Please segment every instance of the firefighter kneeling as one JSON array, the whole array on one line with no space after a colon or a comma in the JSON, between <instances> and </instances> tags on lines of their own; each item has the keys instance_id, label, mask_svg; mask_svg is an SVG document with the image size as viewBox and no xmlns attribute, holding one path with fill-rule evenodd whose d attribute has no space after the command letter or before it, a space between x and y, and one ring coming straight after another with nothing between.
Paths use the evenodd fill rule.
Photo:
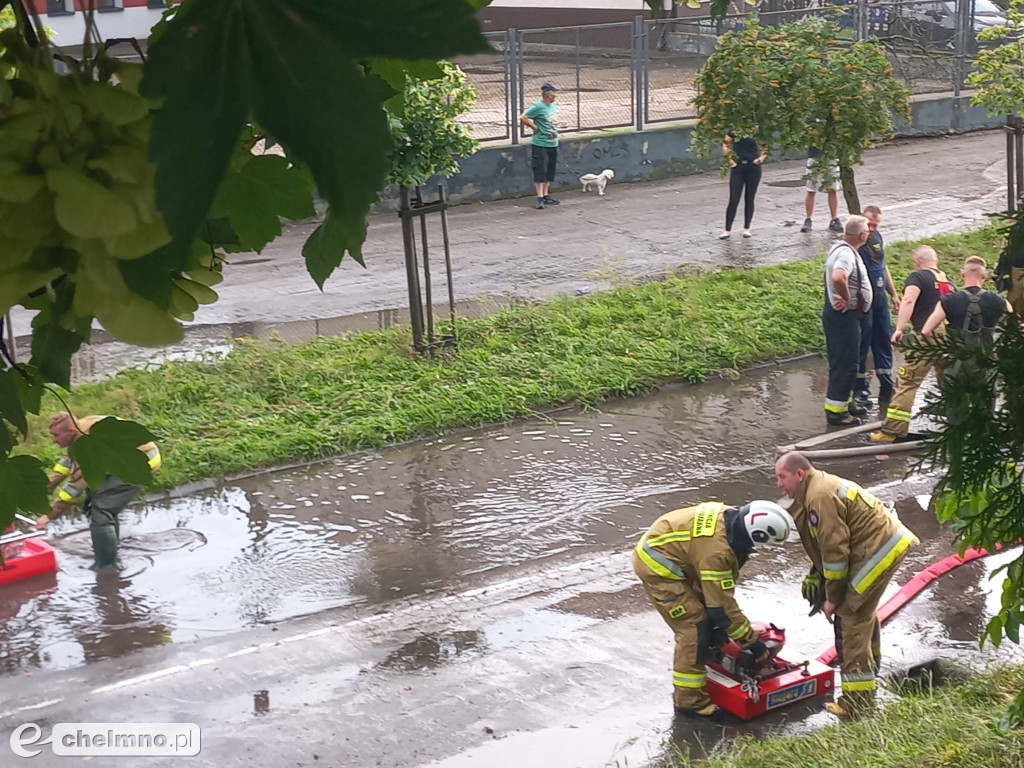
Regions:
<instances>
[{"instance_id":1,"label":"firefighter kneeling","mask_svg":"<svg viewBox=\"0 0 1024 768\"><path fill-rule=\"evenodd\" d=\"M788 513L776 504L768 501L754 501L736 510L718 502L706 502L696 506L672 511L660 517L640 540L633 554L633 567L652 603L675 634L675 647L673 668L674 704L678 713L708 718L715 717L720 713L705 690L706 676L705 663L713 650L730 638L736 641L759 662L768 660L768 650L736 603L734 589L740 569L756 544L784 545L795 526Z\"/></svg>"}]
</instances>

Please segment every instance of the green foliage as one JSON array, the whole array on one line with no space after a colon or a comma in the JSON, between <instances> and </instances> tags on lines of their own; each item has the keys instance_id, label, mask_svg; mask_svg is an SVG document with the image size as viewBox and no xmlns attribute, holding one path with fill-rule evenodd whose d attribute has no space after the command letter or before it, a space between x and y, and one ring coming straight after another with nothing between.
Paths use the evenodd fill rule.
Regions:
<instances>
[{"instance_id":1,"label":"green foliage","mask_svg":"<svg viewBox=\"0 0 1024 768\"><path fill-rule=\"evenodd\" d=\"M216 300L226 252L259 251L282 231L280 219L312 217L314 183L329 205L328 216L303 251L320 286L347 252L360 259L368 209L385 179L392 143L385 104L401 115L407 78L440 75L435 58L489 50L472 14L487 0L381 0L371 3L268 0L226 4L217 0L186 0L166 11L150 39L144 66L107 58L88 10L80 61L32 39L28 26L5 12L0 39L0 318L17 303L35 312L31 360L16 367L6 349L0 349L0 378L4 422L0 422L0 529L6 527L14 508L45 509L45 478L39 465L8 459L16 441L7 424L22 432L25 412L37 413L47 384L69 387L71 355L87 340L94 319L121 341L159 346L181 338L180 320L192 320L198 307ZM115 457L130 441L95 439L78 446L94 480L113 467L141 479L125 461L137 463L137 450ZM62 59L67 73L54 72L54 56Z\"/></svg>"},{"instance_id":2,"label":"green foliage","mask_svg":"<svg viewBox=\"0 0 1024 768\"><path fill-rule=\"evenodd\" d=\"M820 167L812 171L822 178L827 177L829 160L838 160L839 167L850 168L862 162L863 153L874 140L891 136L893 115L909 115L909 89L894 75L883 48L873 40L838 46L836 24L823 16L804 19L775 28L761 27L754 16L741 29L725 33L696 78L698 121L693 140L696 151L705 156L716 152L726 133L759 137L765 144L783 150L804 150L812 146L820 149Z\"/></svg>"},{"instance_id":3,"label":"green foliage","mask_svg":"<svg viewBox=\"0 0 1024 768\"><path fill-rule=\"evenodd\" d=\"M433 175L453 176L460 169L456 158L469 156L477 150L479 143L471 137L471 128L457 122L457 118L468 112L476 101L476 90L474 85L468 82L464 72L448 61L439 62L440 77L424 80L407 76L402 95L402 114L388 116L393 145L387 183L410 187L422 186Z\"/></svg>"},{"instance_id":4,"label":"green foliage","mask_svg":"<svg viewBox=\"0 0 1024 768\"><path fill-rule=\"evenodd\" d=\"M125 371L108 381L78 387L68 402L77 413L112 413L144 421L159 435L164 463L154 480L161 485L171 485L284 461L325 456L412 438L463 425L477 425L528 416L545 407L566 402L593 404L606 397L638 395L669 380L700 381L724 369L732 371L755 361L823 345L819 301L823 259L805 262L624 285L614 291L507 309L484 319L459 319L459 354L424 360L408 352L408 328L318 339L302 345L240 343L224 361L168 363L156 371ZM993 253L998 243L994 228L927 240L942 253ZM892 242L887 245L887 260L897 279L911 271L910 253L917 243ZM56 448L46 445L46 420L33 417L24 449L53 458Z\"/></svg>"},{"instance_id":5,"label":"green foliage","mask_svg":"<svg viewBox=\"0 0 1024 768\"><path fill-rule=\"evenodd\" d=\"M970 100L973 105L986 107L990 114L999 115L1024 114L1024 0L1009 0L1007 15L1008 25L999 25L982 30L978 34L979 41L1002 41L1001 45L993 48L987 47L979 51L975 60L973 70L968 76L966 83L977 90Z\"/></svg>"},{"instance_id":6,"label":"green foliage","mask_svg":"<svg viewBox=\"0 0 1024 768\"><path fill-rule=\"evenodd\" d=\"M98 489L108 475L114 475L128 483L143 485L151 483L151 473L146 456L136 448L155 439L149 431L140 425L129 421L121 421L113 417L108 417L93 425L87 434L80 435L69 448L69 456L79 464L83 478L90 487Z\"/></svg>"},{"instance_id":7,"label":"green foliage","mask_svg":"<svg viewBox=\"0 0 1024 768\"><path fill-rule=\"evenodd\" d=\"M945 362L946 374L939 396L930 400L923 411L944 423L942 430L930 437L928 454L922 463L939 468L944 472L937 486L936 512L941 522L948 522L961 540L961 549L972 546L990 550L1015 544L1024 539L1024 478L1020 469L1024 464L1024 332L1016 315L1008 315L991 350L979 350L954 330L930 344L923 341L912 348L916 355ZM1024 616L1024 554L1008 565L999 613L990 622L981 640L998 646L1003 637L1019 644L1019 626ZM1020 694L1010 717L1016 720L1024 710L1024 692Z\"/></svg>"},{"instance_id":8,"label":"green foliage","mask_svg":"<svg viewBox=\"0 0 1024 768\"><path fill-rule=\"evenodd\" d=\"M676 756L658 764L680 768L913 768L918 766L932 768L1021 768L1024 751L1024 729L998 730L1000 715L1024 683L1024 667L1018 666L987 672L959 686L926 687L919 692L909 693L862 719L847 723L836 723L794 736L763 735L742 737L707 758L692 760L685 756Z\"/></svg>"}]
</instances>

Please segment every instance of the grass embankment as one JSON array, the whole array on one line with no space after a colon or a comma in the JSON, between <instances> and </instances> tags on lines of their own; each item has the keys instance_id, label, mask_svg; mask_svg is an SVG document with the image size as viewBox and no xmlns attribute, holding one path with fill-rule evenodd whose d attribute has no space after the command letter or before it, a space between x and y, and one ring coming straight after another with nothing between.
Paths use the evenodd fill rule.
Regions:
<instances>
[{"instance_id":1,"label":"grass embankment","mask_svg":"<svg viewBox=\"0 0 1024 768\"><path fill-rule=\"evenodd\" d=\"M906 696L885 706L872 716L856 722L832 725L800 736L755 739L744 737L735 742L720 756L694 761L682 756L676 764L684 768L934 768L940 766L955 768L1021 768L1024 764L1024 728L1014 728L1005 733L998 732L996 726L1016 692L1024 685L1024 666L991 671L961 686L941 688Z\"/></svg>"},{"instance_id":2,"label":"grass embankment","mask_svg":"<svg viewBox=\"0 0 1024 768\"><path fill-rule=\"evenodd\" d=\"M545 406L570 402L592 404L606 397L635 395L670 380L699 381L722 369L735 369L762 359L823 345L821 322L823 258L807 262L720 272L623 286L611 292L513 308L480 320L461 320L459 353L430 360L411 355L407 330L397 329L315 340L301 345L241 343L225 360L213 362L172 362L155 371L126 371L105 382L78 387L69 399L75 413L102 413L138 420L158 434L165 460L157 482L166 486L289 460L313 458L389 443L462 425L475 425L527 416ZM998 247L994 229L930 239L951 269L969 253L993 259ZM912 243L893 243L886 252L898 282L907 271ZM40 455L52 454L43 417L32 421L32 436L25 448Z\"/></svg>"}]
</instances>

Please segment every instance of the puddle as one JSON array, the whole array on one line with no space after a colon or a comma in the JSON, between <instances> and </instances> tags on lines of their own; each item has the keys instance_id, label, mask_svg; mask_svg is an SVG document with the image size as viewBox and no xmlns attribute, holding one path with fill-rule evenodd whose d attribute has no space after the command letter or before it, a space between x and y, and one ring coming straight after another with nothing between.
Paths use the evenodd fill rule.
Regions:
<instances>
[{"instance_id":1,"label":"puddle","mask_svg":"<svg viewBox=\"0 0 1024 768\"><path fill-rule=\"evenodd\" d=\"M737 504L757 497L778 498L772 471L776 445L820 432L826 368L821 360L810 360L732 381L718 381L610 404L601 412L563 414L504 428L463 433L253 479L207 493L146 506L122 515L124 571L110 582L89 571L88 533L81 521L58 521L52 527L61 572L54 578L0 589L0 674L68 668L150 646L221 636L241 629L331 610L361 611L427 595L472 589L517 574L524 564L544 568L628 548L662 511L716 497ZM556 638L622 612L643 609L644 601L582 596L555 610L492 624L468 633L450 630L412 641L388 662L396 669L424 669L480 651ZM934 592L949 598L939 606L924 600L912 606L920 636L907 636L908 655L924 636L934 643L971 643L988 612L977 586L986 565L964 567ZM799 552L758 554L744 571L744 581L763 598L757 607L771 614L773 585L783 578L798 583L805 567ZM925 542L912 553L911 564L927 565L951 547L929 510L911 495L900 503L899 513ZM865 485L899 482L911 460L900 458L828 464ZM810 651L821 645L822 626L792 642ZM800 616L782 624L804 625Z\"/></svg>"}]
</instances>

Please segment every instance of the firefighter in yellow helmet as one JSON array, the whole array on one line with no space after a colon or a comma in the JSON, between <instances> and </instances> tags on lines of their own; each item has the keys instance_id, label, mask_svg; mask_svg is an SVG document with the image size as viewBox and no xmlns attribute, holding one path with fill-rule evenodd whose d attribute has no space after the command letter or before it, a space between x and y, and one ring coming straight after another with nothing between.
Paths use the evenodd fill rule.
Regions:
<instances>
[{"instance_id":1,"label":"firefighter in yellow helmet","mask_svg":"<svg viewBox=\"0 0 1024 768\"><path fill-rule=\"evenodd\" d=\"M45 529L51 520L65 514L78 504L82 504L84 514L89 521L95 561L93 567L96 571L117 569L117 553L119 541L119 515L140 491L138 486L126 483L109 474L99 489L90 489L84 479L79 466L68 454L67 449L80 435L85 434L106 416L87 416L76 419L64 411L52 416L49 427L53 442L66 450L49 473L49 490L56 493L51 505L50 514L39 517L36 524L38 529ZM161 455L155 443L149 442L137 447L146 455L151 470L155 472L161 466Z\"/></svg>"},{"instance_id":2,"label":"firefighter in yellow helmet","mask_svg":"<svg viewBox=\"0 0 1024 768\"><path fill-rule=\"evenodd\" d=\"M706 676L705 664L711 651L732 637L759 662L767 661L768 650L737 604L734 591L739 571L756 544L780 545L786 542L794 526L789 514L775 503L767 501L753 501L737 510L719 502L705 502L696 506L675 510L662 515L641 538L633 553L633 567L652 603L675 634L675 647L673 664L674 706L677 713L705 718L716 718L720 713L705 690Z\"/></svg>"},{"instance_id":3,"label":"firefighter in yellow helmet","mask_svg":"<svg viewBox=\"0 0 1024 768\"><path fill-rule=\"evenodd\" d=\"M855 483L815 469L803 454L793 451L780 457L776 465L777 485L795 500L790 509L803 545L812 562L812 569L803 583L806 598L824 581L825 598L821 611L834 626L837 649L841 666L842 694L838 702L825 704L828 711L839 716L857 715L875 706L876 674L880 661L880 626L877 616L877 607L886 587L905 557L908 549L919 541L881 501Z\"/></svg>"}]
</instances>

